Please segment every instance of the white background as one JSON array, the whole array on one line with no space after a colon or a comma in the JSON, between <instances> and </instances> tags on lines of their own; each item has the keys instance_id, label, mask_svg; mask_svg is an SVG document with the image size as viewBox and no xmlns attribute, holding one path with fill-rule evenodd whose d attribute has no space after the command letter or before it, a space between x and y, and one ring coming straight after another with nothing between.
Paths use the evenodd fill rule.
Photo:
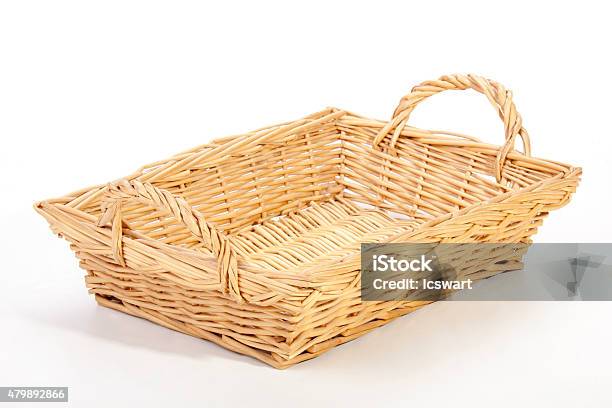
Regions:
<instances>
[{"instance_id":1,"label":"white background","mask_svg":"<svg viewBox=\"0 0 612 408\"><path fill-rule=\"evenodd\" d=\"M513 90L516 104L530 133L534 155L584 167L583 181L570 205L550 215L535 240L542 242L611 242L611 196L610 71L610 15L605 3L521 2L301 2L161 2L7 1L0 3L0 133L1 159L0 386L70 386L70 406L123 406L140 401L152 406L213 406L217 405L274 406L377 406L377 402L419 406L610 406L612 303L534 303L436 303L313 360L281 372L210 344L98 306L84 288L82 273L65 243L51 235L45 222L30 208L33 202L125 176L138 167L215 138L302 116L331 105L376 118L389 118L398 100L416 83L448 73L475 72L497 80ZM484 97L469 92L433 97L416 110L411 122L418 127L455 130L499 143L504 139L502 125Z\"/></svg>"}]
</instances>

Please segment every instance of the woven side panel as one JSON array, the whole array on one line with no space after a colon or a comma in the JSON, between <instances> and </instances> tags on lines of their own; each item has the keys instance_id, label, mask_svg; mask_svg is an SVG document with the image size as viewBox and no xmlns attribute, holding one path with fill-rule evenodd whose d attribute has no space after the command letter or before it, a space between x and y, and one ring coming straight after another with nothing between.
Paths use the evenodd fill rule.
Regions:
<instances>
[{"instance_id":1,"label":"woven side panel","mask_svg":"<svg viewBox=\"0 0 612 408\"><path fill-rule=\"evenodd\" d=\"M387 210L421 222L425 222L469 207L494 198L500 195L533 185L560 174L569 173L571 168L536 159L528 158L514 153L509 155L503 170L505 184L496 183L493 167L498 153L493 146L448 134L405 128L393 149L384 148L378 149L372 147L372 141L383 123L347 115L338 121L343 147L343 164L340 182L345 188L344 195L359 202Z\"/></svg>"},{"instance_id":2,"label":"woven side panel","mask_svg":"<svg viewBox=\"0 0 612 408\"><path fill-rule=\"evenodd\" d=\"M164 163L165 171L156 169L138 177L185 199L221 231L231 234L263 220L304 207L312 201L326 201L341 190L337 182L340 172L340 161L341 146L335 125L335 119L344 113L331 109L295 122L235 138L213 149L183 157L178 163Z\"/></svg>"}]
</instances>

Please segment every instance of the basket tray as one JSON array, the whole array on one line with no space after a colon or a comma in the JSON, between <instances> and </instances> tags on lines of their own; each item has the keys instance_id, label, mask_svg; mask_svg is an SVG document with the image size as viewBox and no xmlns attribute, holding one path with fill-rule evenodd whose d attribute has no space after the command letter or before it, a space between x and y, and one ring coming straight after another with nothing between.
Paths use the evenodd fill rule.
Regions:
<instances>
[{"instance_id":1,"label":"basket tray","mask_svg":"<svg viewBox=\"0 0 612 408\"><path fill-rule=\"evenodd\" d=\"M452 75L417 85L400 103L390 122L369 119L332 107L298 120L222 139L144 167L129 176L109 184L90 187L62 197L36 203L35 209L47 219L53 231L68 240L86 274L86 284L98 303L215 343L281 368L309 359L429 302L360 302L360 242L528 242L549 212L566 204L579 184L580 168L531 157L529 137L511 100L511 93L498 83L475 75ZM505 141L503 146L490 145L472 137L445 132L416 129L407 125L410 113L419 102L439 91L473 89L487 96L504 123ZM515 138L522 137L524 154L514 150Z\"/></svg>"}]
</instances>

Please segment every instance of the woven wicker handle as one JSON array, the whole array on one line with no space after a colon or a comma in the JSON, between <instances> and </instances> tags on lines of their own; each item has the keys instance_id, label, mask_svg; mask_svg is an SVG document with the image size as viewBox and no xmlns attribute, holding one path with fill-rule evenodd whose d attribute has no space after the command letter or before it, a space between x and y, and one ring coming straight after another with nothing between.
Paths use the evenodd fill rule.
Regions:
<instances>
[{"instance_id":1,"label":"woven wicker handle","mask_svg":"<svg viewBox=\"0 0 612 408\"><path fill-rule=\"evenodd\" d=\"M522 120L512 100L512 93L496 82L474 74L460 75L456 74L441 77L437 80L423 82L413 88L409 94L403 97L395 110L391 121L383 127L373 142L374 147L378 146L388 133L393 130L393 135L389 145L393 149L401 133L408 121L411 113L420 102L430 96L446 90L458 90L473 89L485 95L496 109L504 124L505 134L505 143L499 151L495 163L495 173L498 183L502 178L502 169L509 151L514 150L515 139L518 134L522 139L524 148L524 154L530 156L531 150L529 136L522 124Z\"/></svg>"},{"instance_id":2,"label":"woven wicker handle","mask_svg":"<svg viewBox=\"0 0 612 408\"><path fill-rule=\"evenodd\" d=\"M105 226L111 223L112 233L112 244L113 256L118 263L125 266L122 247L123 225L121 206L124 200L132 199L155 208L167 211L178 221L182 223L204 246L216 256L220 281L225 293L229 292L235 299L242 299L238 285L237 270L237 260L236 255L227 237L213 226L206 222L203 215L193 208L183 199L165 190L157 188L149 183L142 183L136 180L121 180L108 186L107 199L104 203L103 212L98 221L98 226Z\"/></svg>"}]
</instances>

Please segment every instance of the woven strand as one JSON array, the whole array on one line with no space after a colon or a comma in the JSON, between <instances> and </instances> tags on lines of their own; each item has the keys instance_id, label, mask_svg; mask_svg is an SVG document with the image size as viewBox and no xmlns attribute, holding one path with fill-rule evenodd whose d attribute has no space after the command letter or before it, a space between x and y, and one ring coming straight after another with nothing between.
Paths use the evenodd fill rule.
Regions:
<instances>
[{"instance_id":1,"label":"woven strand","mask_svg":"<svg viewBox=\"0 0 612 408\"><path fill-rule=\"evenodd\" d=\"M461 90L472 89L486 96L490 102L496 109L500 118L504 122L505 142L499 151L495 163L495 175L498 182L502 181L502 170L508 154L514 147L517 134L522 138L525 155L531 156L531 149L529 136L522 124L522 119L512 100L512 93L496 82L474 74L461 75L456 74L442 76L438 80L426 81L414 87L409 94L403 97L394 112L391 121L383 127L374 140L373 144L376 148L390 131L394 131L389 145L390 149L394 148L400 136L402 130L406 125L413 110L423 100L437 93L448 90Z\"/></svg>"},{"instance_id":2,"label":"woven strand","mask_svg":"<svg viewBox=\"0 0 612 408\"><path fill-rule=\"evenodd\" d=\"M220 282L226 293L228 292L237 299L242 300L238 283L238 269L236 256L228 238L207 222L202 214L195 210L182 198L176 196L165 190L157 188L149 183L143 183L137 180L130 181L123 179L108 185L107 200L102 202L102 214L97 222L98 226L104 226L112 219L112 239L113 255L118 263L122 266L126 266L122 248L122 226L121 201L130 199L134 199L143 204L170 212L177 221L183 224L194 236L198 238L205 248L211 251L217 259Z\"/></svg>"}]
</instances>

